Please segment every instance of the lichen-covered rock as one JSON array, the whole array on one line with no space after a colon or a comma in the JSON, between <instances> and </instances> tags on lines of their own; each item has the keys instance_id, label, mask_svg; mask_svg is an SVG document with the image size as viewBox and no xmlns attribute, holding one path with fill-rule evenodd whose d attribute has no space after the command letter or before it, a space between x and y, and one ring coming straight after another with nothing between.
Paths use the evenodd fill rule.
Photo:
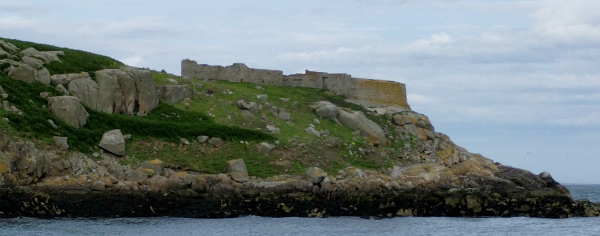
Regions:
<instances>
[{"instance_id":1,"label":"lichen-covered rock","mask_svg":"<svg viewBox=\"0 0 600 236\"><path fill-rule=\"evenodd\" d=\"M79 128L85 125L87 121L88 113L85 109L81 104L80 100L76 97L72 96L59 96L55 97L48 97L48 106L51 112L59 118L64 122L72 127Z\"/></svg>"},{"instance_id":2,"label":"lichen-covered rock","mask_svg":"<svg viewBox=\"0 0 600 236\"><path fill-rule=\"evenodd\" d=\"M100 142L99 146L105 150L111 153L116 155L121 156L125 155L125 141L122 133L120 129L115 129L104 133Z\"/></svg>"}]
</instances>

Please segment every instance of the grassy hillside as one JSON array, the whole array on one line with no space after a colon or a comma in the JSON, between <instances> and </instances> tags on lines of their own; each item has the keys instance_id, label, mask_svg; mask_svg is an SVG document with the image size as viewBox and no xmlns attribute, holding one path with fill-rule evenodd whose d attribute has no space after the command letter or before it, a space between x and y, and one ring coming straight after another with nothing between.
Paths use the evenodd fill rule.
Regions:
<instances>
[{"instance_id":1,"label":"grassy hillside","mask_svg":"<svg viewBox=\"0 0 600 236\"><path fill-rule=\"evenodd\" d=\"M410 141L394 138L391 146L375 147L353 130L327 119L318 118L309 105L317 101L328 100L340 106L363 111L370 118L381 125L389 136L397 137L392 124L384 117L371 115L360 106L345 102L342 97L334 96L323 90L304 88L262 86L246 83L231 83L223 81L212 81L186 80L168 73L152 72L156 84L169 84L168 77L190 86L195 92L190 103L162 104L145 117L135 117L117 114L111 115L87 109L90 115L86 125L79 129L70 128L46 109L47 101L38 95L42 92L48 92L51 96L60 95L54 87L38 83L29 84L9 78L5 73L0 72L0 84L9 95L8 101L22 111L23 115L0 110L0 116L9 120L0 120L0 128L24 138L49 147L53 147L52 136L67 136L71 149L87 153L98 151L98 144L104 131L119 128L126 134L132 134L132 139L127 141L127 157L120 159L124 163L137 163L157 158L163 160L166 166L179 169L209 173L221 173L227 160L243 158L251 175L266 177L281 174L298 174L310 166L318 166L332 174L349 166L378 170L391 167L396 163L400 148ZM33 47L41 51L52 50L64 51L65 55L60 57L62 62L54 62L46 66L52 73L73 73L120 67L122 63L107 57L81 51L13 40L3 39L23 49ZM248 102L255 102L262 107L254 117L243 116L241 111L235 104L242 99ZM223 146L215 147L195 141L199 135L222 138L227 141ZM291 114L292 122L286 122L270 112L270 106L282 108ZM304 129L313 125L317 130L329 132L329 139L325 136L318 137L308 134ZM277 143L277 147L268 155L260 151L260 142ZM269 135L266 125L274 125L282 131L280 135ZM341 140L341 146L331 145L331 137ZM268 103L256 98L260 94L268 95ZM46 120L51 119L59 126L55 130ZM188 145L180 143L180 137L192 142Z\"/></svg>"},{"instance_id":2,"label":"grassy hillside","mask_svg":"<svg viewBox=\"0 0 600 236\"><path fill-rule=\"evenodd\" d=\"M49 71L51 75L55 74L74 73L78 73L83 71L88 72L93 76L93 72L103 69L112 68L118 68L124 65L123 63L109 57L83 51L79 50L75 50L67 48L63 48L50 45L40 44L29 42L11 39L0 38L2 40L10 43L22 50L32 47L39 51L63 51L65 56L59 56L60 62L55 61L45 65L45 66Z\"/></svg>"}]
</instances>

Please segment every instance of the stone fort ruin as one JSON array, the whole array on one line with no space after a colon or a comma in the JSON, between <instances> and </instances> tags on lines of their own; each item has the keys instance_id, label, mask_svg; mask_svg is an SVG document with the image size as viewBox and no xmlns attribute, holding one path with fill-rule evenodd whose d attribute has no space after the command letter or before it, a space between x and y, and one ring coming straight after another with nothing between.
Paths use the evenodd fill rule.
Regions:
<instances>
[{"instance_id":1,"label":"stone fort ruin","mask_svg":"<svg viewBox=\"0 0 600 236\"><path fill-rule=\"evenodd\" d=\"M404 84L398 82L357 78L353 78L350 74L340 73L331 73L310 71L306 70L304 74L283 75L283 71L250 68L242 63L235 63L229 66L214 66L203 64L198 64L195 60L184 59L181 65L181 76L194 79L223 80L234 82L247 82L262 85L305 87L330 90L337 95L342 95L349 99L362 100L380 104L399 106L409 108L406 97L406 89Z\"/></svg>"}]
</instances>

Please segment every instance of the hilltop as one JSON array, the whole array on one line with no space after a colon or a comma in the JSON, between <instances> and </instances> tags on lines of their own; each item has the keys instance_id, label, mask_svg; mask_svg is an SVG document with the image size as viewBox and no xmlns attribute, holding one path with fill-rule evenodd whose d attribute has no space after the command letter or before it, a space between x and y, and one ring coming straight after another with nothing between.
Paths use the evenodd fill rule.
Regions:
<instances>
[{"instance_id":1,"label":"hilltop","mask_svg":"<svg viewBox=\"0 0 600 236\"><path fill-rule=\"evenodd\" d=\"M388 217L415 215L564 217L600 214L595 204L573 201L567 189L552 179L549 173L534 174L528 171L500 164L455 144L447 135L437 132L426 115L412 111L406 101L405 86L394 83L352 78L348 75L311 72L284 77L275 71L259 71L238 63L230 67L200 67L214 77L182 73L182 77L165 72L127 66L111 58L77 50L0 38L0 93L3 102L0 111L0 195L11 199L0 204L0 217L27 216L133 216L169 215L199 217L224 217L251 214L278 216L379 215ZM319 86L301 86L315 76L320 79ZM182 67L190 66L190 60L183 60ZM119 209L105 208L115 204L120 205ZM390 89L378 93L381 87Z\"/></svg>"}]
</instances>

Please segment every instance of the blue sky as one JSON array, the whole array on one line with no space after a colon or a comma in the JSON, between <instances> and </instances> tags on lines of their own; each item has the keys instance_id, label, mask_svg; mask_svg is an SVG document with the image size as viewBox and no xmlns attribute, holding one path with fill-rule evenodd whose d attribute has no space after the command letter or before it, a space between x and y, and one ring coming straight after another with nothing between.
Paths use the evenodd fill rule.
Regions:
<instances>
[{"instance_id":1,"label":"blue sky","mask_svg":"<svg viewBox=\"0 0 600 236\"><path fill-rule=\"evenodd\" d=\"M414 110L429 116L437 131L447 134L459 145L501 163L527 169L535 173L548 171L561 183L600 183L600 13L600 0L492 1L424 0L267 1L117 0L57 1L5 0L0 3L0 36L79 49L110 56L133 66L145 67L180 74L180 60L187 58L206 64L223 65L242 62L251 67L282 70L287 74L311 70L349 73L356 77L399 81L407 85L409 103Z\"/></svg>"}]
</instances>

